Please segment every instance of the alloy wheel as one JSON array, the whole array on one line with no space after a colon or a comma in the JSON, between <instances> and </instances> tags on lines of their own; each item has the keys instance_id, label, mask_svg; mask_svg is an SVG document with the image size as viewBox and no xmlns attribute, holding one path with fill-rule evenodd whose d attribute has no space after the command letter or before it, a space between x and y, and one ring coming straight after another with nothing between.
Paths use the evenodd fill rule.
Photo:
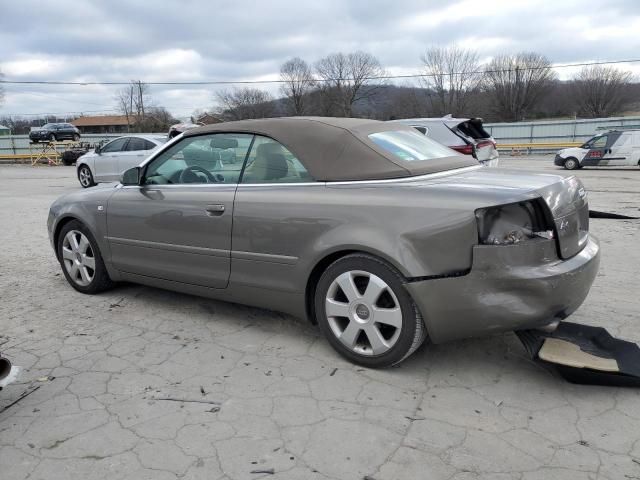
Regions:
<instances>
[{"instance_id":1,"label":"alloy wheel","mask_svg":"<svg viewBox=\"0 0 640 480\"><path fill-rule=\"evenodd\" d=\"M357 270L342 273L334 279L329 288L325 300L325 310L328 322L332 332L344 345L357 354L371 356L383 354L392 348L399 338L402 327L402 313L399 301L390 286L379 277L369 272Z\"/></svg>"},{"instance_id":2,"label":"alloy wheel","mask_svg":"<svg viewBox=\"0 0 640 480\"><path fill-rule=\"evenodd\" d=\"M82 186L86 188L87 187L91 186L92 182L91 173L88 167L81 167L78 173L79 180Z\"/></svg>"},{"instance_id":3,"label":"alloy wheel","mask_svg":"<svg viewBox=\"0 0 640 480\"><path fill-rule=\"evenodd\" d=\"M93 280L96 266L95 256L91 244L88 239L82 232L75 230L71 230L65 235L62 246L62 255L66 271L73 282L80 286L87 287Z\"/></svg>"}]
</instances>

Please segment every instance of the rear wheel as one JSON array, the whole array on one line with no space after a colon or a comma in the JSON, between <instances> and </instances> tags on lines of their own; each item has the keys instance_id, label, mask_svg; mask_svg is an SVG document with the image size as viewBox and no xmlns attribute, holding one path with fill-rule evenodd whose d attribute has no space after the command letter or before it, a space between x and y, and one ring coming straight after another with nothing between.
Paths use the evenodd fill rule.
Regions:
<instances>
[{"instance_id":1,"label":"rear wheel","mask_svg":"<svg viewBox=\"0 0 640 480\"><path fill-rule=\"evenodd\" d=\"M376 368L388 367L399 363L413 353L422 343L427 335L421 314L403 285L403 276L386 262L366 254L352 254L339 259L329 266L320 278L316 289L315 302L316 316L321 329L334 349L343 356L353 362L367 367Z\"/></svg>"},{"instance_id":2,"label":"rear wheel","mask_svg":"<svg viewBox=\"0 0 640 480\"><path fill-rule=\"evenodd\" d=\"M64 225L58 237L57 246L58 258L66 278L72 287L81 293L92 294L97 293L112 287L113 283L108 274L96 241L87 227L79 221L74 220Z\"/></svg>"},{"instance_id":3,"label":"rear wheel","mask_svg":"<svg viewBox=\"0 0 640 480\"><path fill-rule=\"evenodd\" d=\"M574 170L579 168L581 166L580 165L576 158L570 157L565 160L564 164L564 168L568 170Z\"/></svg>"},{"instance_id":4,"label":"rear wheel","mask_svg":"<svg viewBox=\"0 0 640 480\"><path fill-rule=\"evenodd\" d=\"M78 142L80 138L81 137L77 134L74 134L73 136L73 140L74 142Z\"/></svg>"},{"instance_id":5,"label":"rear wheel","mask_svg":"<svg viewBox=\"0 0 640 480\"><path fill-rule=\"evenodd\" d=\"M88 166L83 164L78 169L78 178L80 183L83 188L88 188L95 185L95 182L93 178L91 170Z\"/></svg>"}]
</instances>

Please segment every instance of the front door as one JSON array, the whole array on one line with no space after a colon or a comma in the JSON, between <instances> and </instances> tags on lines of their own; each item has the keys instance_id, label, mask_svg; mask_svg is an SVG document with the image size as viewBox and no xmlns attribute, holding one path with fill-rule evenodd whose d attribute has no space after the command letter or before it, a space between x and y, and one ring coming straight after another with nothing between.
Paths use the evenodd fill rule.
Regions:
<instances>
[{"instance_id":1,"label":"front door","mask_svg":"<svg viewBox=\"0 0 640 480\"><path fill-rule=\"evenodd\" d=\"M129 137L120 137L104 145L95 160L94 169L94 177L96 181L102 182L119 180L120 176L120 172L118 164L119 158L123 153L129 140Z\"/></svg>"},{"instance_id":2,"label":"front door","mask_svg":"<svg viewBox=\"0 0 640 480\"><path fill-rule=\"evenodd\" d=\"M121 186L109 201L107 209L107 228L113 266L123 272L213 288L226 288L230 273L231 237L234 201L238 180L244 161L224 166L220 160L220 147L236 149L236 157L244 159L253 136L249 134L210 134L184 138L157 156L144 167L140 186Z\"/></svg>"}]
</instances>

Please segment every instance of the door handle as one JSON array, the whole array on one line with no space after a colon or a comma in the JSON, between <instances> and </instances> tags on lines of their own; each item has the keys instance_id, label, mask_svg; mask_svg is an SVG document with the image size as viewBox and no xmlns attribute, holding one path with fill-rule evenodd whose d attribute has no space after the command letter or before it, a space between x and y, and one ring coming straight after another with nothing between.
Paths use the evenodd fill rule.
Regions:
<instances>
[{"instance_id":1,"label":"door handle","mask_svg":"<svg viewBox=\"0 0 640 480\"><path fill-rule=\"evenodd\" d=\"M210 205L207 205L206 210L207 215L212 216L219 216L223 214L225 210L225 205L223 204L214 204Z\"/></svg>"}]
</instances>

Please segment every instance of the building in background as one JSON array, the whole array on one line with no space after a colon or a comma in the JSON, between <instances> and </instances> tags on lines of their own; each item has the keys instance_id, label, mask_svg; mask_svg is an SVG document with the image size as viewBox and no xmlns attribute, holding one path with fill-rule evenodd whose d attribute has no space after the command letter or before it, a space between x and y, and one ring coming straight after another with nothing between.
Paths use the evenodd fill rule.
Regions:
<instances>
[{"instance_id":1,"label":"building in background","mask_svg":"<svg viewBox=\"0 0 640 480\"><path fill-rule=\"evenodd\" d=\"M0 125L0 136L6 136L11 134L11 130L10 128L3 125Z\"/></svg>"},{"instance_id":2,"label":"building in background","mask_svg":"<svg viewBox=\"0 0 640 480\"><path fill-rule=\"evenodd\" d=\"M79 129L82 134L89 133L95 134L108 133L128 133L133 125L133 119L128 120L126 116L122 115L102 115L98 116L82 116L70 122Z\"/></svg>"}]
</instances>

